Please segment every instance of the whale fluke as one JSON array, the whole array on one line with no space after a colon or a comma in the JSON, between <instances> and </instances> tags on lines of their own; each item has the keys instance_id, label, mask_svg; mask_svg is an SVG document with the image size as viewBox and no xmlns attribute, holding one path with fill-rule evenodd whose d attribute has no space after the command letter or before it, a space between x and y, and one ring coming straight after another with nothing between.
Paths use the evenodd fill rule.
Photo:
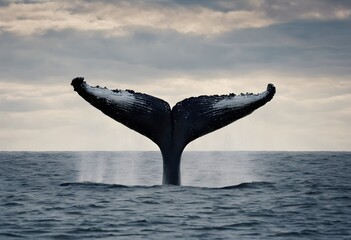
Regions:
<instances>
[{"instance_id":1,"label":"whale fluke","mask_svg":"<svg viewBox=\"0 0 351 240\"><path fill-rule=\"evenodd\" d=\"M188 98L176 104L172 110L172 117L174 129L175 132L180 132L183 134L177 140L182 142L185 146L190 142L204 135L219 129L237 120L250 114L255 110L262 106L272 99L275 93L275 88L273 84L269 84L266 91L260 94L248 94L234 95L236 94L223 95L201 96Z\"/></svg>"},{"instance_id":2,"label":"whale fluke","mask_svg":"<svg viewBox=\"0 0 351 240\"><path fill-rule=\"evenodd\" d=\"M115 120L134 130L150 139L159 146L163 159L163 184L167 184L180 185L180 166L181 154L188 143L200 137L223 127L237 120L250 114L255 110L262 106L272 99L275 93L275 88L273 84L268 84L267 90L259 94L243 94L237 95L233 94L192 97L179 102L171 109L168 103L161 99L142 93L135 92L131 90L110 90L106 88L96 87L89 86L81 76L72 80L71 84L76 92L92 105Z\"/></svg>"},{"instance_id":3,"label":"whale fluke","mask_svg":"<svg viewBox=\"0 0 351 240\"><path fill-rule=\"evenodd\" d=\"M149 138L159 146L163 143L165 137L169 134L170 128L170 114L171 110L169 104L163 100L146 94L135 92L131 90L110 90L105 88L89 86L84 80L85 79L80 77L72 80L71 84L74 88L75 91L89 103L100 110L105 114L117 121L128 127Z\"/></svg>"}]
</instances>

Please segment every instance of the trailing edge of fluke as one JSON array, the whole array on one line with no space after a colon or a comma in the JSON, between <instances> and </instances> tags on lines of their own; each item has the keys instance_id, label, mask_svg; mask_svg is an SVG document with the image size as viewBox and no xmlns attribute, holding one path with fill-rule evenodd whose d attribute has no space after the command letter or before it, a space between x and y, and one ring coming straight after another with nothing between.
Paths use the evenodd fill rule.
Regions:
<instances>
[{"instance_id":1,"label":"trailing edge of fluke","mask_svg":"<svg viewBox=\"0 0 351 240\"><path fill-rule=\"evenodd\" d=\"M97 86L95 87L89 86L81 76L73 79L71 84L79 95L92 105L97 108L110 117L128 127L147 137L159 146L163 159L163 184L180 185L180 170L181 154L188 143L200 137L223 127L239 119L248 115L271 100L276 92L275 88L273 84L268 84L266 91L258 94L249 93L236 95L232 93L227 95L219 95L191 97L178 102L172 109L166 101L150 95L129 90L111 90Z\"/></svg>"}]
</instances>

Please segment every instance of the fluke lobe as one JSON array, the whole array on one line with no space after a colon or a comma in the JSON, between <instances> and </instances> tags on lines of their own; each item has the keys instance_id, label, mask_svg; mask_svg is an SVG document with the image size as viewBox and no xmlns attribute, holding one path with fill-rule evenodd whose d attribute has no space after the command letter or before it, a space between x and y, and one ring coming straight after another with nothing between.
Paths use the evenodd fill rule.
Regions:
<instances>
[{"instance_id":1,"label":"fluke lobe","mask_svg":"<svg viewBox=\"0 0 351 240\"><path fill-rule=\"evenodd\" d=\"M135 92L131 90L111 90L97 86L95 87L89 86L81 76L73 79L71 84L76 92L84 99L110 117L128 127L147 137L159 146L163 159L163 184L180 185L180 168L181 154L188 143L204 135L214 131L250 114L255 110L262 106L272 99L275 93L275 88L273 84L268 84L266 91L258 94L244 94L236 95L232 93L227 95L219 95L192 97L183 100L179 102L171 109L169 104L163 100L143 93Z\"/></svg>"}]
</instances>

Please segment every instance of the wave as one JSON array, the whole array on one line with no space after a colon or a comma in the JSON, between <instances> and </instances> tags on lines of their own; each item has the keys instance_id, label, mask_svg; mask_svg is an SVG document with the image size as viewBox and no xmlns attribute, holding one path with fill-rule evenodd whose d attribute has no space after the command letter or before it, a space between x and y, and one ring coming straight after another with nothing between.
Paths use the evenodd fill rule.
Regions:
<instances>
[{"instance_id":1,"label":"wave","mask_svg":"<svg viewBox=\"0 0 351 240\"><path fill-rule=\"evenodd\" d=\"M68 183L63 183L59 185L65 187L69 186L78 187L95 188L128 188L129 186L118 184L108 184L104 183L88 182L66 182Z\"/></svg>"},{"instance_id":2,"label":"wave","mask_svg":"<svg viewBox=\"0 0 351 240\"><path fill-rule=\"evenodd\" d=\"M273 187L275 183L263 181L258 181L260 182L246 182L235 185L226 186L222 187L204 187L188 186L184 186L162 185L145 186L141 185L131 185L131 186L119 184L98 183L94 182L69 182L60 184L60 186L69 187L69 186L73 187L94 188L118 188L116 189L125 188L178 188L185 188L206 189L245 189L260 188Z\"/></svg>"},{"instance_id":3,"label":"wave","mask_svg":"<svg viewBox=\"0 0 351 240\"><path fill-rule=\"evenodd\" d=\"M274 187L274 183L270 182L261 181L259 182L246 182L235 185L227 186L219 188L220 189L242 189L251 188L249 189L255 188L270 187Z\"/></svg>"}]
</instances>

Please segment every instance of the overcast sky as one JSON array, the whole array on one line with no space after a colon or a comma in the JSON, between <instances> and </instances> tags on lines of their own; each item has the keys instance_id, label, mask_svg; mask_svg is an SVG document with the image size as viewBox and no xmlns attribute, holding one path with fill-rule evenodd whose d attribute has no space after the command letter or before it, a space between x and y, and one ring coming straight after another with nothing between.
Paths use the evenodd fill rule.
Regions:
<instances>
[{"instance_id":1,"label":"overcast sky","mask_svg":"<svg viewBox=\"0 0 351 240\"><path fill-rule=\"evenodd\" d=\"M89 84L122 89L131 89L163 98L172 105L186 97L208 94L219 94L264 91L268 83L273 83L278 90L273 100L250 115L222 129L196 140L188 146L186 150L351 150L351 1L345 0L269 0L215 1L205 0L93 1L89 0L67 1L0 1L0 150L157 150L157 146L147 139L109 118L91 106L75 93L69 83L74 77L83 76Z\"/></svg>"}]
</instances>

